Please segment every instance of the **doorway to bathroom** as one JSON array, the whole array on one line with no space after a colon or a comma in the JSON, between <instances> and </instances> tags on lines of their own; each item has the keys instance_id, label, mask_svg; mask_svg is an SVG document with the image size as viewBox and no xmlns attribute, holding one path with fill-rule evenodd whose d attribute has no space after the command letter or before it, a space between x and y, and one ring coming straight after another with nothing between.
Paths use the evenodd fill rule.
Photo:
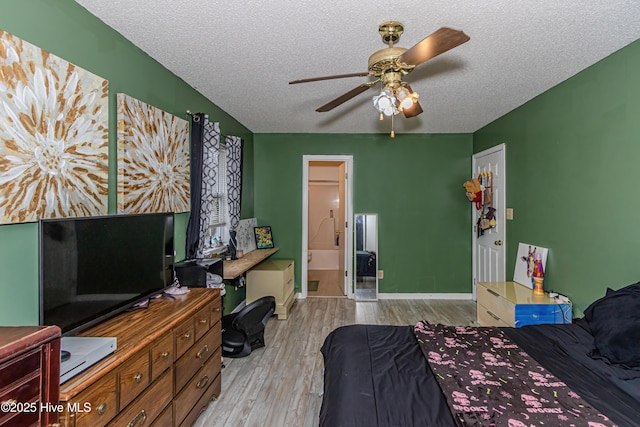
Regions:
<instances>
[{"instance_id":1,"label":"doorway to bathroom","mask_svg":"<svg viewBox=\"0 0 640 427\"><path fill-rule=\"evenodd\" d=\"M307 261L301 268L302 290L302 297L312 296L323 297L352 297L352 226L349 219L353 217L351 205L351 182L353 163L352 156L332 156L328 155L316 156L303 156L303 238L302 259Z\"/></svg>"}]
</instances>

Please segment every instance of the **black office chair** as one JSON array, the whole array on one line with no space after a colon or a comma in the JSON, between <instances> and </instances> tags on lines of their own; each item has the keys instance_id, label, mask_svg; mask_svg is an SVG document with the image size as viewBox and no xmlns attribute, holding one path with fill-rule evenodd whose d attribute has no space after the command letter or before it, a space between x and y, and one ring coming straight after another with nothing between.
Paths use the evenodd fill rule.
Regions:
<instances>
[{"instance_id":1,"label":"black office chair","mask_svg":"<svg viewBox=\"0 0 640 427\"><path fill-rule=\"evenodd\" d=\"M238 312L223 316L222 321L222 350L223 356L234 358L244 357L250 354L252 350L265 346L264 335L264 330L269 319L274 314L275 308L275 298L272 296L265 296L250 303Z\"/></svg>"}]
</instances>

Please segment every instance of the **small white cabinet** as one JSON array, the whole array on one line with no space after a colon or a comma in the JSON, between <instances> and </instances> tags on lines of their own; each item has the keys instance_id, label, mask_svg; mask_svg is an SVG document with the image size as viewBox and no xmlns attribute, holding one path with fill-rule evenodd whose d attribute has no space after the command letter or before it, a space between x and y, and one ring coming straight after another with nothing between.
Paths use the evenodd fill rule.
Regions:
<instances>
[{"instance_id":1,"label":"small white cabinet","mask_svg":"<svg viewBox=\"0 0 640 427\"><path fill-rule=\"evenodd\" d=\"M572 308L570 304L560 303L554 299L550 298L548 294L540 295L533 294L533 290L515 282L479 282L477 289L477 323L481 326L519 327L534 324L547 324L572 323Z\"/></svg>"},{"instance_id":2,"label":"small white cabinet","mask_svg":"<svg viewBox=\"0 0 640 427\"><path fill-rule=\"evenodd\" d=\"M294 301L294 260L274 260L268 259L255 266L247 272L246 277L247 281L246 286L246 303L248 304L264 296L274 296L276 301L276 308L275 313L279 319L287 319L291 307Z\"/></svg>"}]
</instances>

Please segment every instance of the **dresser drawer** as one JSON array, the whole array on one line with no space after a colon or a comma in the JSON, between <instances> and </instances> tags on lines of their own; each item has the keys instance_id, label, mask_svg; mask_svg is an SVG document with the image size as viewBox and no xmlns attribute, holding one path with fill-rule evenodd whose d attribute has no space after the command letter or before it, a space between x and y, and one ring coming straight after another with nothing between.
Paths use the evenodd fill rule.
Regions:
<instances>
[{"instance_id":1,"label":"dresser drawer","mask_svg":"<svg viewBox=\"0 0 640 427\"><path fill-rule=\"evenodd\" d=\"M150 367L148 351L142 351L125 362L119 370L119 398L120 409L125 407L149 385L149 375Z\"/></svg>"},{"instance_id":2,"label":"dresser drawer","mask_svg":"<svg viewBox=\"0 0 640 427\"><path fill-rule=\"evenodd\" d=\"M174 332L175 354L176 359L182 356L195 342L195 328L193 318L189 318L188 320L183 323L179 326L175 328Z\"/></svg>"},{"instance_id":3,"label":"dresser drawer","mask_svg":"<svg viewBox=\"0 0 640 427\"><path fill-rule=\"evenodd\" d=\"M515 304L503 297L493 290L480 286L479 285L477 298L478 306L478 310L480 313L481 308L480 306L484 307L483 311L487 311L496 316L509 326L513 326L515 311Z\"/></svg>"},{"instance_id":4,"label":"dresser drawer","mask_svg":"<svg viewBox=\"0 0 640 427\"><path fill-rule=\"evenodd\" d=\"M117 414L116 373L112 371L96 382L84 391L80 393L68 402L66 409L76 408L77 412L68 414L70 419L75 418L75 427L92 427L105 425ZM67 425L74 425L72 422Z\"/></svg>"},{"instance_id":5,"label":"dresser drawer","mask_svg":"<svg viewBox=\"0 0 640 427\"><path fill-rule=\"evenodd\" d=\"M173 427L173 405L169 404L162 413L162 414L158 416L154 422L152 423L150 427Z\"/></svg>"},{"instance_id":6,"label":"dresser drawer","mask_svg":"<svg viewBox=\"0 0 640 427\"><path fill-rule=\"evenodd\" d=\"M172 397L172 372L169 370L162 375L158 380L149 387L132 403L125 409L121 408L121 412L118 415L109 425L115 427L126 426L130 427L147 426L157 417L170 402Z\"/></svg>"},{"instance_id":7,"label":"dresser drawer","mask_svg":"<svg viewBox=\"0 0 640 427\"><path fill-rule=\"evenodd\" d=\"M478 304L477 307L477 321L480 326L501 326L499 327L513 326L513 320L510 324L506 321L482 305Z\"/></svg>"},{"instance_id":8,"label":"dresser drawer","mask_svg":"<svg viewBox=\"0 0 640 427\"><path fill-rule=\"evenodd\" d=\"M0 411L0 426L9 425L18 425L15 418L22 412L36 412L36 415L39 411L40 383L41 379L37 372L30 375L30 379L26 378L21 383L14 383L11 388L0 393L0 401L4 404L8 402L15 402L18 406L13 410L4 410ZM31 406L31 402L36 402L36 406ZM5 372L3 370L0 374L4 376ZM26 406L27 410L19 410ZM36 420L39 418L36 416Z\"/></svg>"},{"instance_id":9,"label":"dresser drawer","mask_svg":"<svg viewBox=\"0 0 640 427\"><path fill-rule=\"evenodd\" d=\"M41 354L39 350L37 351L33 351L20 356L0 366L0 389L9 386L14 383L22 380L23 377L40 371L40 362Z\"/></svg>"},{"instance_id":10,"label":"dresser drawer","mask_svg":"<svg viewBox=\"0 0 640 427\"><path fill-rule=\"evenodd\" d=\"M204 308L197 312L194 317L195 333L195 341L199 340L203 336L204 336L209 329L211 325L211 314L212 308L210 304Z\"/></svg>"},{"instance_id":11,"label":"dresser drawer","mask_svg":"<svg viewBox=\"0 0 640 427\"><path fill-rule=\"evenodd\" d=\"M221 388L221 375L218 375L214 381L200 398L198 402L194 405L192 409L179 426L180 427L189 427L193 425L198 418L201 413L205 411L210 401L217 399L219 397Z\"/></svg>"},{"instance_id":12,"label":"dresser drawer","mask_svg":"<svg viewBox=\"0 0 640 427\"><path fill-rule=\"evenodd\" d=\"M214 300L211 305L211 325L213 325L218 322L221 321L222 315L222 298L218 295Z\"/></svg>"},{"instance_id":13,"label":"dresser drawer","mask_svg":"<svg viewBox=\"0 0 640 427\"><path fill-rule=\"evenodd\" d=\"M193 402L197 402L205 393L209 388L209 386L216 383L217 378L220 374L221 364L221 351L219 348L209 359L208 361L196 374L179 393L174 400L174 412L176 425L181 425L186 416L190 413L193 406Z\"/></svg>"},{"instance_id":14,"label":"dresser drawer","mask_svg":"<svg viewBox=\"0 0 640 427\"><path fill-rule=\"evenodd\" d=\"M287 283L291 280L292 282L294 278L294 261L290 260L288 265L287 266L284 271L284 282Z\"/></svg>"},{"instance_id":15,"label":"dresser drawer","mask_svg":"<svg viewBox=\"0 0 640 427\"><path fill-rule=\"evenodd\" d=\"M174 358L173 359L174 354L173 337L171 333L167 333L162 337L152 346L150 351L151 365L151 380L152 382L158 378L164 371L172 365Z\"/></svg>"},{"instance_id":16,"label":"dresser drawer","mask_svg":"<svg viewBox=\"0 0 640 427\"><path fill-rule=\"evenodd\" d=\"M0 426L4 427L31 426L35 426L39 425L38 421L40 420L40 412L37 410L30 411L24 412L26 411L19 412L7 413L5 417L0 417Z\"/></svg>"},{"instance_id":17,"label":"dresser drawer","mask_svg":"<svg viewBox=\"0 0 640 427\"><path fill-rule=\"evenodd\" d=\"M214 327L176 362L175 369L175 387L176 391L181 390L185 385L221 345L221 332L219 327Z\"/></svg>"}]
</instances>

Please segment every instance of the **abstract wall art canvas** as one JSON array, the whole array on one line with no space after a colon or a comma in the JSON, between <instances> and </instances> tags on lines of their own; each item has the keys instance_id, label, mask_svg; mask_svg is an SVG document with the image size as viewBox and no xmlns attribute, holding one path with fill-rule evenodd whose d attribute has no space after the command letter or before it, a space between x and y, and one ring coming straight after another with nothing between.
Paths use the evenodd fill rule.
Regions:
<instances>
[{"instance_id":1,"label":"abstract wall art canvas","mask_svg":"<svg viewBox=\"0 0 640 427\"><path fill-rule=\"evenodd\" d=\"M189 145L189 125L187 121L170 114L125 94L118 93L117 98L118 152L118 211L122 213L187 212L190 208L190 168Z\"/></svg>"},{"instance_id":2,"label":"abstract wall art canvas","mask_svg":"<svg viewBox=\"0 0 640 427\"><path fill-rule=\"evenodd\" d=\"M43 218L87 216L106 214L108 207L108 81L0 29L0 224L30 222Z\"/></svg>"},{"instance_id":3,"label":"abstract wall art canvas","mask_svg":"<svg viewBox=\"0 0 640 427\"><path fill-rule=\"evenodd\" d=\"M237 249L242 250L246 254L256 249L256 243L254 233L254 228L257 227L257 218L251 218L247 219L240 219L236 232L237 232L236 239L237 237Z\"/></svg>"}]
</instances>

